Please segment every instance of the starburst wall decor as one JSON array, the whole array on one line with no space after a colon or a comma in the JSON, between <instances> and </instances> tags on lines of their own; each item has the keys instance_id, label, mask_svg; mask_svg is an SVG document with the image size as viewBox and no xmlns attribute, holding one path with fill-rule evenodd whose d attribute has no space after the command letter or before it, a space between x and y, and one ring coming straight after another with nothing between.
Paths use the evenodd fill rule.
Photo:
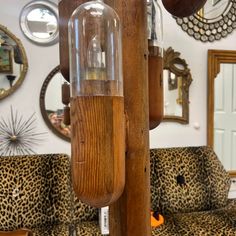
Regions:
<instances>
[{"instance_id":1,"label":"starburst wall decor","mask_svg":"<svg viewBox=\"0 0 236 236\"><path fill-rule=\"evenodd\" d=\"M24 155L29 154L33 154L36 152L32 149L41 142L42 142L46 132L40 132L42 133L37 132L36 121L35 113L26 118L19 114L17 110L15 112L11 106L10 117L7 119L0 117L0 156Z\"/></svg>"}]
</instances>

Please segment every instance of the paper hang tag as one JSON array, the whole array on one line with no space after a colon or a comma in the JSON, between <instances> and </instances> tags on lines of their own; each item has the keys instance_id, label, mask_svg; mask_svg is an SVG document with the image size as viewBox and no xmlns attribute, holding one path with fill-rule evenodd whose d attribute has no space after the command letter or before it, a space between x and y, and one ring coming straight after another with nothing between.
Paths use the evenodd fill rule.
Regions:
<instances>
[{"instance_id":1,"label":"paper hang tag","mask_svg":"<svg viewBox=\"0 0 236 236\"><path fill-rule=\"evenodd\" d=\"M108 235L109 233L109 207L107 206L108 207L104 207L99 210L99 223L102 236L103 235Z\"/></svg>"}]
</instances>

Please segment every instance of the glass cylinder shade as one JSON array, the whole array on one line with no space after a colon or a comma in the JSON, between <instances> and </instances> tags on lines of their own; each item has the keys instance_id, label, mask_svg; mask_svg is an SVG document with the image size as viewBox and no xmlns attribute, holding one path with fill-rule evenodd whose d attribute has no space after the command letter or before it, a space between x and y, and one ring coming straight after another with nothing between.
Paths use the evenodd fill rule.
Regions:
<instances>
[{"instance_id":1,"label":"glass cylinder shade","mask_svg":"<svg viewBox=\"0 0 236 236\"><path fill-rule=\"evenodd\" d=\"M163 30L162 13L161 9L157 1L158 0L147 0L147 4L148 18L147 17L148 23L148 35L149 47L154 47L158 48L158 56L163 56Z\"/></svg>"},{"instance_id":2,"label":"glass cylinder shade","mask_svg":"<svg viewBox=\"0 0 236 236\"><path fill-rule=\"evenodd\" d=\"M148 68L149 90L149 129L154 129L159 125L163 118L163 33L162 14L160 6L158 4L157 0L147 0L147 10L148 18L147 16L148 23L147 21L148 27L148 48L149 52L148 63Z\"/></svg>"},{"instance_id":3,"label":"glass cylinder shade","mask_svg":"<svg viewBox=\"0 0 236 236\"><path fill-rule=\"evenodd\" d=\"M100 0L87 2L81 5L74 11L69 22L69 37L70 59L70 70L71 92L71 97L82 96L123 96L123 87L121 53L121 36L120 21L116 12L110 7Z\"/></svg>"}]
</instances>

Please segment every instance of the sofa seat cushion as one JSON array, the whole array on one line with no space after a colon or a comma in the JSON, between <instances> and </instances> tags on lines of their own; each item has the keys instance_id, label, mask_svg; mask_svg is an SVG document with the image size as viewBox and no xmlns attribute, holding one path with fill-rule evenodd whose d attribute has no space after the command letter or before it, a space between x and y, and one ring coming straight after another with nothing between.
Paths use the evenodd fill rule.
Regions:
<instances>
[{"instance_id":1,"label":"sofa seat cushion","mask_svg":"<svg viewBox=\"0 0 236 236\"><path fill-rule=\"evenodd\" d=\"M81 221L79 222L86 221L98 221L98 209L94 207L88 205L84 203L76 197L74 193L73 192L74 204L73 211L74 209L73 216L73 221Z\"/></svg>"},{"instance_id":2,"label":"sofa seat cushion","mask_svg":"<svg viewBox=\"0 0 236 236\"><path fill-rule=\"evenodd\" d=\"M207 236L223 236L221 235L228 236L235 236L236 234L236 228L234 227L233 226L231 222L227 216L227 210L226 212L225 209L217 210L199 212L189 213L182 213L173 215L176 227L176 230L178 230L179 235L192 236L200 236L198 235Z\"/></svg>"},{"instance_id":3,"label":"sofa seat cushion","mask_svg":"<svg viewBox=\"0 0 236 236\"><path fill-rule=\"evenodd\" d=\"M152 227L152 236L179 236L178 232L176 230L173 217L169 216L166 216L164 222L164 224L163 224L158 227Z\"/></svg>"},{"instance_id":4,"label":"sofa seat cushion","mask_svg":"<svg viewBox=\"0 0 236 236\"><path fill-rule=\"evenodd\" d=\"M78 224L77 225L77 235L80 236L100 236L102 235L100 229L98 222L99 221L88 221L86 222L82 222Z\"/></svg>"},{"instance_id":5,"label":"sofa seat cushion","mask_svg":"<svg viewBox=\"0 0 236 236\"><path fill-rule=\"evenodd\" d=\"M211 148L203 146L199 147L185 147L175 148L151 149L151 186L152 206L152 210L156 210L159 208L162 214L186 213L191 212L209 210L224 207L227 203L228 192L230 185L230 180L227 173Z\"/></svg>"},{"instance_id":6,"label":"sofa seat cushion","mask_svg":"<svg viewBox=\"0 0 236 236\"><path fill-rule=\"evenodd\" d=\"M73 227L73 226L66 224L46 224L46 225L38 227L33 228L31 229L33 233L34 236L70 236L74 234L71 234Z\"/></svg>"}]
</instances>

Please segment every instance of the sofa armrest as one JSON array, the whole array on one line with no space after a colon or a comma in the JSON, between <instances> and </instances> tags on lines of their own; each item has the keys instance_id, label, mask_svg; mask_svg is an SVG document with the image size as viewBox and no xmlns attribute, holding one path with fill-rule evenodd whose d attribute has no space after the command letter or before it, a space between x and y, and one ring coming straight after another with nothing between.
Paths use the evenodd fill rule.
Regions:
<instances>
[{"instance_id":1,"label":"sofa armrest","mask_svg":"<svg viewBox=\"0 0 236 236\"><path fill-rule=\"evenodd\" d=\"M19 230L11 231L0 231L0 236L33 236L32 232L30 230L26 229L17 229Z\"/></svg>"}]
</instances>

